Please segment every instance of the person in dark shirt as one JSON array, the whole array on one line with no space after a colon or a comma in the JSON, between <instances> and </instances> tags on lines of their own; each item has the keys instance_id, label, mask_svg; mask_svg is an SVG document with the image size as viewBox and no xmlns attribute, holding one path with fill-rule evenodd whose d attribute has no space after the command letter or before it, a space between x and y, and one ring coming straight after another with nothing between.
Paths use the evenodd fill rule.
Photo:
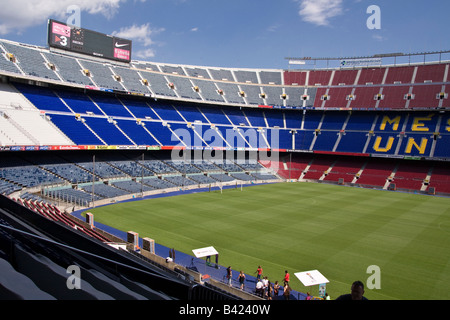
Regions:
<instances>
[{"instance_id":1,"label":"person in dark shirt","mask_svg":"<svg viewBox=\"0 0 450 320\"><path fill-rule=\"evenodd\" d=\"M363 296L365 291L364 290L364 284L360 281L354 281L351 287L351 293L347 294L344 294L338 297L336 300L368 300L367 298Z\"/></svg>"}]
</instances>

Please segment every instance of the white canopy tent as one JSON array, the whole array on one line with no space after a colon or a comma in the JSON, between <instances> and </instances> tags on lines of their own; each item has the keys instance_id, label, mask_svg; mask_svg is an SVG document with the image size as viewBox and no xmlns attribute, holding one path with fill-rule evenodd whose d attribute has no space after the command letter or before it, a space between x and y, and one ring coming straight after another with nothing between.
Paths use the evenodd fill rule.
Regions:
<instances>
[{"instance_id":1,"label":"white canopy tent","mask_svg":"<svg viewBox=\"0 0 450 320\"><path fill-rule=\"evenodd\" d=\"M301 281L304 286L310 286L319 285L319 296L322 297L325 295L326 287L326 283L329 283L329 280L324 276L317 270L310 270L312 271L307 271L294 273L295 276Z\"/></svg>"}]
</instances>

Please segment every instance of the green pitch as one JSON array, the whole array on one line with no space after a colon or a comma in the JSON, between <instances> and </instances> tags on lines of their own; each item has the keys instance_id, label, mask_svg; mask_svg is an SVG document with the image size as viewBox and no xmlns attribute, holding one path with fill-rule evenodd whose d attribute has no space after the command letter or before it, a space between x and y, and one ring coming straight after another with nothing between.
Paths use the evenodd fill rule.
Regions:
<instances>
[{"instance_id":1,"label":"green pitch","mask_svg":"<svg viewBox=\"0 0 450 320\"><path fill-rule=\"evenodd\" d=\"M349 293L351 283L355 280L378 285L379 289L366 289L365 296L371 299L450 299L450 198L355 188L313 183L282 183L225 190L191 194L111 205L90 210L95 216L95 220L124 231L132 230L139 233L140 237L150 237L160 244L190 254L194 249L213 245L220 254L220 263L252 275L260 264L271 281L282 281L286 269L290 272L292 287L296 290L318 295L318 287L304 287L293 273L318 269L328 279L327 290L332 299L343 293ZM379 281L366 269L373 265L380 267Z\"/></svg>"}]
</instances>

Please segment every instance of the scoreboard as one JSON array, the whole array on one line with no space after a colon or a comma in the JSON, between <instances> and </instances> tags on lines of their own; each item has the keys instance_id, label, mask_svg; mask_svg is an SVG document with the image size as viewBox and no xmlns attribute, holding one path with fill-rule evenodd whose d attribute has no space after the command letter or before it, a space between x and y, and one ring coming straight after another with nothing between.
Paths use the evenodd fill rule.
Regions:
<instances>
[{"instance_id":1,"label":"scoreboard","mask_svg":"<svg viewBox=\"0 0 450 320\"><path fill-rule=\"evenodd\" d=\"M131 58L131 53L132 41L108 35L87 29L76 27L57 21L50 19L48 23L48 46L89 55L102 58L125 62L130 62Z\"/></svg>"}]
</instances>

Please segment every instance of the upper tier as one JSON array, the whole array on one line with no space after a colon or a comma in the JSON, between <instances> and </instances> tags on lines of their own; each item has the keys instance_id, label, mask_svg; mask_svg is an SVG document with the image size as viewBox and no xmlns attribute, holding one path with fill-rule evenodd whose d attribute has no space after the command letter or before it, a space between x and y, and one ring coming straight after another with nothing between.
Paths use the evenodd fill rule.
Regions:
<instances>
[{"instance_id":1,"label":"upper tier","mask_svg":"<svg viewBox=\"0 0 450 320\"><path fill-rule=\"evenodd\" d=\"M343 68L323 70L238 69L153 63L133 60L130 65L117 64L109 61L95 60L82 55L70 56L50 51L45 48L21 44L5 40L0 40L0 74L16 77L105 91L118 91L167 99L242 106L256 106L261 105L294 108L373 109L407 109L450 108L450 101L448 97L449 83L449 62L432 63L403 66L390 66Z\"/></svg>"}]
</instances>

